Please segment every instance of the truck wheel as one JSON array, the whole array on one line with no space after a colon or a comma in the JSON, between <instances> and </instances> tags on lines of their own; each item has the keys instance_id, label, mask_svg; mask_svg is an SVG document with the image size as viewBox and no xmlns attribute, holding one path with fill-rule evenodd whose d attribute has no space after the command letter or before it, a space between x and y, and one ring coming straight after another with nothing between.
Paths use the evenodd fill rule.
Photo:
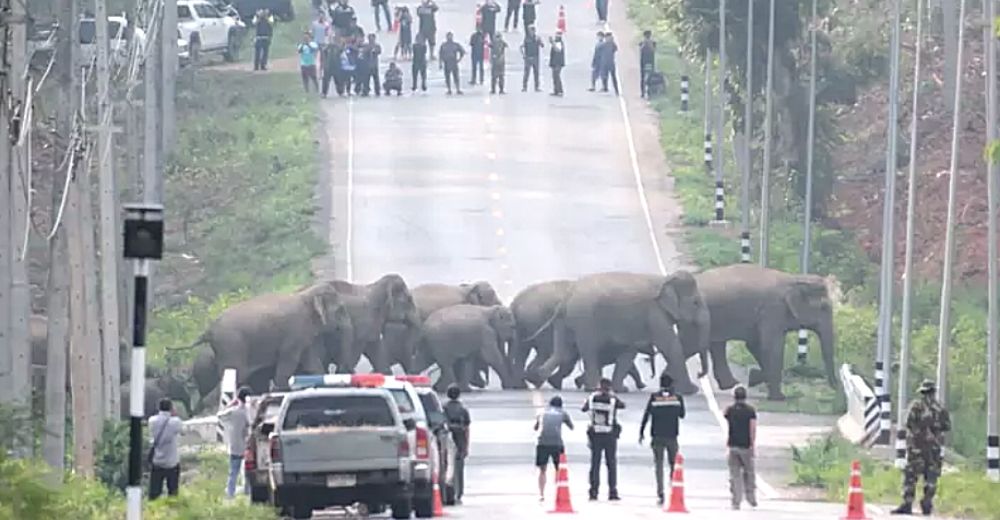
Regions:
<instances>
[{"instance_id":1,"label":"truck wheel","mask_svg":"<svg viewBox=\"0 0 1000 520\"><path fill-rule=\"evenodd\" d=\"M420 498L418 499L414 499L414 508L417 518L429 518L433 517L433 500L430 498Z\"/></svg>"},{"instance_id":2,"label":"truck wheel","mask_svg":"<svg viewBox=\"0 0 1000 520\"><path fill-rule=\"evenodd\" d=\"M268 486L252 486L250 496L252 503L265 503L269 501Z\"/></svg>"},{"instance_id":3,"label":"truck wheel","mask_svg":"<svg viewBox=\"0 0 1000 520\"><path fill-rule=\"evenodd\" d=\"M310 519L312 516L312 507L306 504L300 502L293 504L291 514L294 519Z\"/></svg>"},{"instance_id":4,"label":"truck wheel","mask_svg":"<svg viewBox=\"0 0 1000 520\"><path fill-rule=\"evenodd\" d=\"M231 31L227 39L227 46L223 54L224 60L230 63L237 61L239 59L240 45L240 37L235 31Z\"/></svg>"},{"instance_id":5,"label":"truck wheel","mask_svg":"<svg viewBox=\"0 0 1000 520\"><path fill-rule=\"evenodd\" d=\"M279 488L275 490L270 496L270 501L280 517L289 516L291 513L291 509L287 492Z\"/></svg>"},{"instance_id":6,"label":"truck wheel","mask_svg":"<svg viewBox=\"0 0 1000 520\"><path fill-rule=\"evenodd\" d=\"M412 503L410 499L403 499L392 504L392 518L398 520L402 520L411 518L412 507Z\"/></svg>"}]
</instances>

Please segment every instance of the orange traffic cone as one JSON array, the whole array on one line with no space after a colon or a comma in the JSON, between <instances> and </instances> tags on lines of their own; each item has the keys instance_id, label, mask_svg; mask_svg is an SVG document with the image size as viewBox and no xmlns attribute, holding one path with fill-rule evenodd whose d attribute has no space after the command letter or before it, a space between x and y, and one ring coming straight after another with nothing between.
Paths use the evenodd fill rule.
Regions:
<instances>
[{"instance_id":1,"label":"orange traffic cone","mask_svg":"<svg viewBox=\"0 0 1000 520\"><path fill-rule=\"evenodd\" d=\"M566 20L564 6L560 4L557 19L557 30L565 34L566 32Z\"/></svg>"},{"instance_id":2,"label":"orange traffic cone","mask_svg":"<svg viewBox=\"0 0 1000 520\"><path fill-rule=\"evenodd\" d=\"M683 465L683 457L679 452L675 459L674 470L671 483L671 494L669 507L665 511L669 513L688 513L685 503L684 498Z\"/></svg>"},{"instance_id":3,"label":"orange traffic cone","mask_svg":"<svg viewBox=\"0 0 1000 520\"><path fill-rule=\"evenodd\" d=\"M432 490L433 509L432 514L433 517L445 516L441 492L437 475L435 475Z\"/></svg>"},{"instance_id":4,"label":"orange traffic cone","mask_svg":"<svg viewBox=\"0 0 1000 520\"><path fill-rule=\"evenodd\" d=\"M568 463L565 453L561 453L556 485L557 489L555 508L549 513L575 513L572 507L571 502L568 478Z\"/></svg>"},{"instance_id":5,"label":"orange traffic cone","mask_svg":"<svg viewBox=\"0 0 1000 520\"><path fill-rule=\"evenodd\" d=\"M856 460L852 462L851 476L849 483L849 490L846 516L842 517L842 520L870 520L865 515L864 495L861 480L861 475L860 462Z\"/></svg>"}]
</instances>

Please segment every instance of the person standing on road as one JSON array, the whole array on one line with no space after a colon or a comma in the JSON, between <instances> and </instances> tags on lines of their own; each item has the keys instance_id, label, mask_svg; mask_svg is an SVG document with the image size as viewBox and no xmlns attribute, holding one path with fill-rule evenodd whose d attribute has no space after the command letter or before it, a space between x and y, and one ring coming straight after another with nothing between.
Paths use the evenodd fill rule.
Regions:
<instances>
[{"instance_id":1,"label":"person standing on road","mask_svg":"<svg viewBox=\"0 0 1000 520\"><path fill-rule=\"evenodd\" d=\"M650 30L643 31L643 39L640 45L641 97L649 97L649 80L655 69L655 61L656 43L652 38L652 34Z\"/></svg>"},{"instance_id":2,"label":"person standing on road","mask_svg":"<svg viewBox=\"0 0 1000 520\"><path fill-rule=\"evenodd\" d=\"M496 23L498 14L502 11L501 6L494 0L486 0L484 4L480 8L482 32L492 38L496 32Z\"/></svg>"},{"instance_id":3,"label":"person standing on road","mask_svg":"<svg viewBox=\"0 0 1000 520\"><path fill-rule=\"evenodd\" d=\"M419 23L418 30L419 35L427 42L430 55L430 60L434 60L434 48L436 45L436 13L439 9L436 3L432 0L422 0L421 4L417 7L416 11Z\"/></svg>"},{"instance_id":4,"label":"person standing on road","mask_svg":"<svg viewBox=\"0 0 1000 520\"><path fill-rule=\"evenodd\" d=\"M158 414L149 419L149 428L152 439L150 462L151 467L149 497L150 501L156 500L162 493L165 481L169 497L178 495L180 471L177 440L182 428L182 421L176 416L176 412L170 399L164 398L158 402Z\"/></svg>"},{"instance_id":5,"label":"person standing on road","mask_svg":"<svg viewBox=\"0 0 1000 520\"><path fill-rule=\"evenodd\" d=\"M253 19L253 23L255 27L254 58L254 71L260 71L267 70L270 44L273 33L273 18L267 9L262 9L257 11Z\"/></svg>"},{"instance_id":6,"label":"person standing on road","mask_svg":"<svg viewBox=\"0 0 1000 520\"><path fill-rule=\"evenodd\" d=\"M604 41L604 31L597 31L597 39L593 53L591 67L591 85L588 90L593 93L596 89L597 80L601 77L601 55L602 45Z\"/></svg>"},{"instance_id":7,"label":"person standing on road","mask_svg":"<svg viewBox=\"0 0 1000 520\"><path fill-rule=\"evenodd\" d=\"M422 34L418 34L417 38L412 48L411 77L412 75L412 87L411 91L416 91L417 87L418 77L420 78L422 91L426 92L427 62L428 46Z\"/></svg>"},{"instance_id":8,"label":"person standing on road","mask_svg":"<svg viewBox=\"0 0 1000 520\"><path fill-rule=\"evenodd\" d=\"M465 461L469 451L471 418L469 412L459 399L461 392L457 385L453 384L447 388L447 396L449 400L444 406L444 413L449 425L457 451L455 458L455 469L454 474L456 503L461 505L461 500L464 494L464 473Z\"/></svg>"},{"instance_id":9,"label":"person standing on road","mask_svg":"<svg viewBox=\"0 0 1000 520\"><path fill-rule=\"evenodd\" d=\"M521 52L524 63L524 69L522 81L522 92L526 92L528 84L529 75L533 74L534 78L534 87L536 92L541 92L539 73L540 49L545 46L537 35L534 26L525 25L527 31L521 46Z\"/></svg>"},{"instance_id":10,"label":"person standing on road","mask_svg":"<svg viewBox=\"0 0 1000 520\"><path fill-rule=\"evenodd\" d=\"M731 505L733 510L738 510L744 496L752 508L757 506L755 491L755 446L757 422L756 410L746 402L747 398L746 388L738 385L734 390L734 403L727 408L723 414L728 424L728 435L727 439L728 455L727 459L730 477Z\"/></svg>"},{"instance_id":11,"label":"person standing on road","mask_svg":"<svg viewBox=\"0 0 1000 520\"><path fill-rule=\"evenodd\" d=\"M335 83L335 89L340 91L340 55L343 49L335 42L330 42L322 49L320 64L322 73L321 94L324 98L328 96L331 81Z\"/></svg>"},{"instance_id":12,"label":"person standing on road","mask_svg":"<svg viewBox=\"0 0 1000 520\"><path fill-rule=\"evenodd\" d=\"M600 483L600 462L603 455L607 467L609 494L608 499L614 501L620 500L617 488L617 440L621 432L621 427L617 420L617 411L625 408L625 403L619 399L611 390L611 380L602 377L597 391L590 395L581 410L590 415L590 423L587 431L588 439L588 446L591 452L589 481L590 479L589 500L597 500Z\"/></svg>"},{"instance_id":13,"label":"person standing on road","mask_svg":"<svg viewBox=\"0 0 1000 520\"><path fill-rule=\"evenodd\" d=\"M412 16L407 6L402 6L397 8L397 14L399 21L399 31L398 42L394 51L394 58L399 57L403 59L409 58L412 53Z\"/></svg>"},{"instance_id":14,"label":"person standing on road","mask_svg":"<svg viewBox=\"0 0 1000 520\"><path fill-rule=\"evenodd\" d=\"M679 420L685 418L685 404L682 396L673 391L673 379L665 370L660 377L660 389L651 395L647 404L640 427L639 438L639 443L642 444L647 423L651 421L650 435L653 454L657 496L657 504L662 506L664 502L664 451L666 451L670 475L673 475L675 460L678 450Z\"/></svg>"},{"instance_id":15,"label":"person standing on road","mask_svg":"<svg viewBox=\"0 0 1000 520\"><path fill-rule=\"evenodd\" d=\"M249 387L242 387L238 392L237 397L228 407L216 414L225 429L225 441L229 457L229 471L226 489L227 497L234 498L237 478L243 465L243 460L248 433L249 419L246 404L246 400L250 393Z\"/></svg>"},{"instance_id":16,"label":"person standing on road","mask_svg":"<svg viewBox=\"0 0 1000 520\"><path fill-rule=\"evenodd\" d=\"M514 29L516 30L518 26L518 19L520 15L521 5L521 0L508 0L504 25L504 30L509 32L512 19Z\"/></svg>"},{"instance_id":17,"label":"person standing on road","mask_svg":"<svg viewBox=\"0 0 1000 520\"><path fill-rule=\"evenodd\" d=\"M463 94L460 87L460 80L458 64L465 54L465 50L461 45L454 41L452 32L446 33L446 40L439 49L440 67L443 68L446 81L447 92L448 96L452 94L452 82L454 82L455 88L455 92L460 95Z\"/></svg>"},{"instance_id":18,"label":"person standing on road","mask_svg":"<svg viewBox=\"0 0 1000 520\"><path fill-rule=\"evenodd\" d=\"M339 96L351 96L352 82L355 76L355 71L357 67L357 54L354 47L349 44L343 48L339 58L340 64L338 72L339 80L336 80L337 86L337 92Z\"/></svg>"},{"instance_id":19,"label":"person standing on road","mask_svg":"<svg viewBox=\"0 0 1000 520\"><path fill-rule=\"evenodd\" d=\"M392 25L388 3L388 0L372 0L371 2L373 9L374 18L376 27L376 31L381 31L380 16L380 10L384 17L387 25L387 29L391 29Z\"/></svg>"},{"instance_id":20,"label":"person standing on road","mask_svg":"<svg viewBox=\"0 0 1000 520\"><path fill-rule=\"evenodd\" d=\"M505 80L505 66L506 60L505 55L508 45L499 32L492 42L490 54L491 64L491 94L496 94L499 87L499 94L504 94Z\"/></svg>"},{"instance_id":21,"label":"person standing on road","mask_svg":"<svg viewBox=\"0 0 1000 520\"><path fill-rule=\"evenodd\" d=\"M925 379L918 390L921 396L910 404L906 421L906 467L904 472L903 495L903 503L890 513L912 515L912 504L916 495L916 485L919 478L924 478L923 498L920 502L923 515L931 515L933 511L933 503L938 479L942 470L942 449L945 433L951 431L950 413L936 400L936 384L932 381Z\"/></svg>"},{"instance_id":22,"label":"person standing on road","mask_svg":"<svg viewBox=\"0 0 1000 520\"><path fill-rule=\"evenodd\" d=\"M313 41L312 36L308 30L303 35L303 39L297 48L300 64L300 71L304 89L308 94L310 85L313 85L316 92L320 91L317 76L317 67L316 62L319 51L318 45Z\"/></svg>"},{"instance_id":23,"label":"person standing on road","mask_svg":"<svg viewBox=\"0 0 1000 520\"><path fill-rule=\"evenodd\" d=\"M368 96L374 83L374 91L377 98L381 95L381 90L379 74L379 59L382 51L381 47L376 40L376 34L368 34L368 42L361 48L361 59L358 61L364 66L358 68L363 96Z\"/></svg>"},{"instance_id":24,"label":"person standing on road","mask_svg":"<svg viewBox=\"0 0 1000 520\"><path fill-rule=\"evenodd\" d=\"M608 10L609 0L595 0L595 6L597 14L598 19L598 23L603 25L607 23L608 14Z\"/></svg>"},{"instance_id":25,"label":"person standing on road","mask_svg":"<svg viewBox=\"0 0 1000 520\"><path fill-rule=\"evenodd\" d=\"M564 92L561 76L561 72L565 64L565 51L561 32L557 32L554 38L550 39L551 50L550 50L549 65L552 71L553 92L552 93L553 96L563 96Z\"/></svg>"},{"instance_id":26,"label":"person standing on road","mask_svg":"<svg viewBox=\"0 0 1000 520\"><path fill-rule=\"evenodd\" d=\"M353 27L353 23L356 18L355 9L349 5L347 0L339 0L331 9L331 22L337 36L341 38L349 37Z\"/></svg>"},{"instance_id":27,"label":"person standing on road","mask_svg":"<svg viewBox=\"0 0 1000 520\"><path fill-rule=\"evenodd\" d=\"M311 23L310 28L312 35L313 42L319 47L319 61L318 66L322 67L323 50L328 42L329 25L322 11L318 13L318 14L316 19Z\"/></svg>"},{"instance_id":28,"label":"person standing on road","mask_svg":"<svg viewBox=\"0 0 1000 520\"><path fill-rule=\"evenodd\" d=\"M522 9L523 26L526 30L530 27L534 26L537 19L537 8L540 2L539 0L523 0Z\"/></svg>"},{"instance_id":29,"label":"person standing on road","mask_svg":"<svg viewBox=\"0 0 1000 520\"><path fill-rule=\"evenodd\" d=\"M479 83L482 84L485 82L484 71L484 49L485 39L482 29L477 29L471 36L469 41L471 60L471 76L470 85L475 85L478 71Z\"/></svg>"},{"instance_id":30,"label":"person standing on road","mask_svg":"<svg viewBox=\"0 0 1000 520\"><path fill-rule=\"evenodd\" d=\"M545 497L546 471L550 459L557 473L559 468L560 457L564 452L564 445L561 434L563 425L567 426L570 430L574 430L574 425L569 415L563 408L563 402L561 396L555 396L550 399L549 406L535 419L534 430L539 432L536 449L535 464L538 469L539 500L543 502Z\"/></svg>"},{"instance_id":31,"label":"person standing on road","mask_svg":"<svg viewBox=\"0 0 1000 520\"><path fill-rule=\"evenodd\" d=\"M618 48L612 33L607 32L603 41L598 49L599 61L598 65L601 73L602 87L602 92L608 92L608 81L609 75L616 95L619 95L619 89L616 68L616 61L615 59Z\"/></svg>"}]
</instances>

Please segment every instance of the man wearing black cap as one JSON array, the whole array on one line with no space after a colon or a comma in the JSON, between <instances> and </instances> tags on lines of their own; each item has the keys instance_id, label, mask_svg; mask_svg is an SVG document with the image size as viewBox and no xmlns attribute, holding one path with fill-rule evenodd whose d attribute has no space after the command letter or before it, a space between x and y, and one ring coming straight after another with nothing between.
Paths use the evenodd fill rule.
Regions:
<instances>
[{"instance_id":1,"label":"man wearing black cap","mask_svg":"<svg viewBox=\"0 0 1000 520\"><path fill-rule=\"evenodd\" d=\"M950 431L951 427L949 412L936 400L936 386L933 381L924 380L919 389L921 396L910 404L906 422L906 456L907 464L904 472L903 495L903 502L892 514L912 514L912 505L916 492L916 483L921 476L924 480L924 488L921 508L924 515L932 515L936 485L942 469L942 449L944 433Z\"/></svg>"},{"instance_id":2,"label":"man wearing black cap","mask_svg":"<svg viewBox=\"0 0 1000 520\"><path fill-rule=\"evenodd\" d=\"M455 503L460 504L464 493L464 468L469 448L469 430L471 419L469 412L460 400L461 391L457 385L451 384L447 390L448 402L444 405L443 410L456 446L454 477L455 483Z\"/></svg>"},{"instance_id":3,"label":"man wearing black cap","mask_svg":"<svg viewBox=\"0 0 1000 520\"><path fill-rule=\"evenodd\" d=\"M591 395L582 407L582 412L589 413L590 423L587 431L588 439L588 445L591 451L590 470L590 484L589 497L592 501L597 499L600 483L600 462L603 455L607 467L609 494L608 499L612 501L620 500L617 489L617 440L621 432L621 428L617 420L617 411L625 408L625 403L619 399L611 390L612 381L606 378L601 378L599 385L599 389Z\"/></svg>"},{"instance_id":4,"label":"man wearing black cap","mask_svg":"<svg viewBox=\"0 0 1000 520\"><path fill-rule=\"evenodd\" d=\"M674 392L672 378L665 370L660 377L660 389L652 394L648 402L642 419L639 435L639 443L642 444L647 423L651 420L651 446L654 458L658 505L664 505L664 480L663 476L664 464L664 451L666 451L671 476L673 474L674 464L678 449L679 420L685 418L685 404L682 396Z\"/></svg>"}]
</instances>

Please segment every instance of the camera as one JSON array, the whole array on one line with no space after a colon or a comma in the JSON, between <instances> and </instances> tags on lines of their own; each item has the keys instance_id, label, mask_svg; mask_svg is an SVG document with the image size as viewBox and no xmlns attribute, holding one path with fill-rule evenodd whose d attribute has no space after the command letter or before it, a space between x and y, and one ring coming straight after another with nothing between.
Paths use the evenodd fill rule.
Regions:
<instances>
[{"instance_id":1,"label":"camera","mask_svg":"<svg viewBox=\"0 0 1000 520\"><path fill-rule=\"evenodd\" d=\"M124 258L145 260L152 259L158 260L162 258L164 237L163 206L159 204L124 204L126 214L124 224Z\"/></svg>"}]
</instances>

